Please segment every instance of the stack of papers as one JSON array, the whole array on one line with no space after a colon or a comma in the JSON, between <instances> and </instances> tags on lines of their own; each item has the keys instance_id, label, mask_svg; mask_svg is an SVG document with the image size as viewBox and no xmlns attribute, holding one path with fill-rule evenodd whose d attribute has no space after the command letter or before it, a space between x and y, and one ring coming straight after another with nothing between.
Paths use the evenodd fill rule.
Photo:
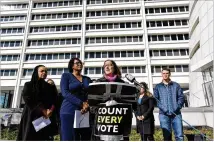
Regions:
<instances>
[{"instance_id":1,"label":"stack of papers","mask_svg":"<svg viewBox=\"0 0 214 142\"><path fill-rule=\"evenodd\" d=\"M32 122L34 127L36 131L37 132L43 128L51 124L51 122L49 118L47 118L47 119L42 116L43 117L41 117L37 119Z\"/></svg>"},{"instance_id":2,"label":"stack of papers","mask_svg":"<svg viewBox=\"0 0 214 142\"><path fill-rule=\"evenodd\" d=\"M89 126L89 112L82 114L81 111L77 110L75 110L74 124L73 127L76 128L88 128Z\"/></svg>"}]
</instances>

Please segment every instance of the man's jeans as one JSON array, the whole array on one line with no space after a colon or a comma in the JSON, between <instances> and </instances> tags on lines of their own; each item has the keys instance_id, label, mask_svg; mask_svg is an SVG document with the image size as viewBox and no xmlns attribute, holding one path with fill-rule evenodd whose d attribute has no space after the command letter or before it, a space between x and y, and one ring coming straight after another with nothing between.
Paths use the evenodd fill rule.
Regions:
<instances>
[{"instance_id":1,"label":"man's jeans","mask_svg":"<svg viewBox=\"0 0 214 142\"><path fill-rule=\"evenodd\" d=\"M164 138L164 141L172 141L172 129L170 128L173 128L176 141L182 141L184 140L183 131L183 127L181 118L182 118L181 114L180 114L176 116L168 116L163 114L159 114L160 126L161 126Z\"/></svg>"}]
</instances>

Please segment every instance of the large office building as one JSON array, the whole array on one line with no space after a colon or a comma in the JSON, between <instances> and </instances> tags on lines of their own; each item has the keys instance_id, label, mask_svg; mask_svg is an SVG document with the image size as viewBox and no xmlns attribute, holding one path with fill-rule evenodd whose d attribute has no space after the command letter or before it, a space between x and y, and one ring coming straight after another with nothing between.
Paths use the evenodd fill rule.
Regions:
<instances>
[{"instance_id":1,"label":"large office building","mask_svg":"<svg viewBox=\"0 0 214 142\"><path fill-rule=\"evenodd\" d=\"M189 98L191 105L195 107L202 106L209 106L213 105L213 97L214 93L213 88L213 54L213 39L214 41L213 34L213 1L211 0L204 1L202 0L194 0L190 1L190 17L189 22L190 26L190 43L189 41L190 49L190 91Z\"/></svg>"},{"instance_id":2,"label":"large office building","mask_svg":"<svg viewBox=\"0 0 214 142\"><path fill-rule=\"evenodd\" d=\"M48 67L48 77L54 80L59 89L60 79L63 72L68 72L67 66L69 61L72 57L79 57L84 63L83 74L95 79L101 77L103 72L102 66L104 61L108 59L114 59L121 69L123 78L126 73L132 74L139 82L144 81L148 83L151 91L155 85L161 81L161 69L168 66L172 72L172 79L180 84L184 91L189 89L189 0L47 0L1 0L1 86L1 101L2 107L17 108L23 103L21 96L21 92L25 83L30 80L33 70L36 65L42 64Z\"/></svg>"}]
</instances>

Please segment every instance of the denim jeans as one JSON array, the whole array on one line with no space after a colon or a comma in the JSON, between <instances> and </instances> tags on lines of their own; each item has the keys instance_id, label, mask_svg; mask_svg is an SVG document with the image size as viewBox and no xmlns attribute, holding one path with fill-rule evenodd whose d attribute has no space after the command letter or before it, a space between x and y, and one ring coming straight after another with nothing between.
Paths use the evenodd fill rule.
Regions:
<instances>
[{"instance_id":1,"label":"denim jeans","mask_svg":"<svg viewBox=\"0 0 214 142\"><path fill-rule=\"evenodd\" d=\"M181 114L179 114L176 116L168 116L163 114L159 114L160 126L161 126L164 138L164 141L172 141L172 127L174 131L175 139L177 141L182 141L184 140L183 131L183 127L181 118L182 118Z\"/></svg>"}]
</instances>

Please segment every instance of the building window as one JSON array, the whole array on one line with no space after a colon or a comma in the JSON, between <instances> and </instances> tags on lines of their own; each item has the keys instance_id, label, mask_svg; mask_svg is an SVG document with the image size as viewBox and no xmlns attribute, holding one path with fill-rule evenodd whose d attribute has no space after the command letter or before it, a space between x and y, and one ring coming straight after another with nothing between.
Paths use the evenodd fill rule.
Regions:
<instances>
[{"instance_id":1,"label":"building window","mask_svg":"<svg viewBox=\"0 0 214 142\"><path fill-rule=\"evenodd\" d=\"M68 72L68 68L49 68L47 72L48 75L62 75L62 73L67 72ZM24 69L23 76L31 76L33 72L33 69Z\"/></svg>"},{"instance_id":2,"label":"building window","mask_svg":"<svg viewBox=\"0 0 214 142\"><path fill-rule=\"evenodd\" d=\"M2 41L0 45L2 47L17 47L22 46L22 41Z\"/></svg>"},{"instance_id":3,"label":"building window","mask_svg":"<svg viewBox=\"0 0 214 142\"><path fill-rule=\"evenodd\" d=\"M132 28L141 28L141 22L129 22L125 23L110 23L94 24L87 24L86 26L86 30L101 30L106 29L104 30L109 29L117 29Z\"/></svg>"},{"instance_id":4,"label":"building window","mask_svg":"<svg viewBox=\"0 0 214 142\"><path fill-rule=\"evenodd\" d=\"M147 21L147 27L161 27L176 26L188 26L188 20L170 20L168 21Z\"/></svg>"},{"instance_id":5,"label":"building window","mask_svg":"<svg viewBox=\"0 0 214 142\"><path fill-rule=\"evenodd\" d=\"M173 49L171 50L150 50L150 57L165 56L188 56L189 54L189 49Z\"/></svg>"},{"instance_id":6,"label":"building window","mask_svg":"<svg viewBox=\"0 0 214 142\"><path fill-rule=\"evenodd\" d=\"M24 33L24 28L10 28L6 29L0 29L0 32L2 35L7 34L17 34Z\"/></svg>"},{"instance_id":7,"label":"building window","mask_svg":"<svg viewBox=\"0 0 214 142\"><path fill-rule=\"evenodd\" d=\"M75 58L80 58L80 53L78 52L74 52L76 53L63 53L47 54L27 54L25 60L25 61L38 60L61 60Z\"/></svg>"},{"instance_id":8,"label":"building window","mask_svg":"<svg viewBox=\"0 0 214 142\"><path fill-rule=\"evenodd\" d=\"M11 108L11 104L13 99L13 95L14 91L10 90L3 90L5 91L1 90L0 97L0 101L1 99L0 103L0 107L3 108Z\"/></svg>"},{"instance_id":9,"label":"building window","mask_svg":"<svg viewBox=\"0 0 214 142\"><path fill-rule=\"evenodd\" d=\"M28 8L28 4L8 4L4 5L1 5L1 10L14 10L23 9L27 9Z\"/></svg>"},{"instance_id":10,"label":"building window","mask_svg":"<svg viewBox=\"0 0 214 142\"><path fill-rule=\"evenodd\" d=\"M172 71L170 72L189 72L189 66L187 65L170 65L168 66L151 66L152 70L152 73L161 73L162 69L167 67L168 68Z\"/></svg>"},{"instance_id":11,"label":"building window","mask_svg":"<svg viewBox=\"0 0 214 142\"><path fill-rule=\"evenodd\" d=\"M85 59L89 59L100 58L120 58L135 57L144 57L144 50L140 50L142 51L113 51L115 52L111 51L97 52L86 52L85 55Z\"/></svg>"},{"instance_id":12,"label":"building window","mask_svg":"<svg viewBox=\"0 0 214 142\"><path fill-rule=\"evenodd\" d=\"M213 96L214 92L213 87L213 67L211 67L207 69L202 72L203 78L203 83L202 85L205 97L206 105L208 106L212 106L213 104Z\"/></svg>"},{"instance_id":13,"label":"building window","mask_svg":"<svg viewBox=\"0 0 214 142\"><path fill-rule=\"evenodd\" d=\"M126 36L122 37L100 37L86 38L86 44L90 44L103 43L101 44L105 43L103 44L110 43L119 43L117 42L121 43L130 42L130 41L137 42L142 42L143 38L142 40L142 36Z\"/></svg>"},{"instance_id":14,"label":"building window","mask_svg":"<svg viewBox=\"0 0 214 142\"><path fill-rule=\"evenodd\" d=\"M80 12L74 12L70 13L62 13L48 14L37 14L32 16L32 20L46 20L53 19L51 20L56 19L67 19L76 18L80 18L82 17L82 13Z\"/></svg>"},{"instance_id":15,"label":"building window","mask_svg":"<svg viewBox=\"0 0 214 142\"><path fill-rule=\"evenodd\" d=\"M116 10L100 11L88 11L86 15L88 17L104 17L115 16L113 17L117 16L132 15L139 15L140 13L140 9L124 9L120 10Z\"/></svg>"},{"instance_id":16,"label":"building window","mask_svg":"<svg viewBox=\"0 0 214 142\"><path fill-rule=\"evenodd\" d=\"M150 35L148 36L148 40L149 42L164 41L178 41L185 40L189 40L189 35L187 34L173 34L171 35Z\"/></svg>"},{"instance_id":17,"label":"building window","mask_svg":"<svg viewBox=\"0 0 214 142\"><path fill-rule=\"evenodd\" d=\"M34 4L34 8L41 8L56 7L67 7L76 6L80 5L78 6L82 5L82 0L66 0L68 1L63 1L49 2L35 3Z\"/></svg>"},{"instance_id":18,"label":"building window","mask_svg":"<svg viewBox=\"0 0 214 142\"><path fill-rule=\"evenodd\" d=\"M1 76L16 76L17 74L17 69L1 69Z\"/></svg>"},{"instance_id":19,"label":"building window","mask_svg":"<svg viewBox=\"0 0 214 142\"><path fill-rule=\"evenodd\" d=\"M189 10L188 6L180 6L178 7L164 7L160 8L162 7L158 8L146 8L145 11L146 14L151 14L166 13L173 13L184 12L188 12Z\"/></svg>"},{"instance_id":20,"label":"building window","mask_svg":"<svg viewBox=\"0 0 214 142\"><path fill-rule=\"evenodd\" d=\"M135 3L140 1L138 0L87 0L87 4L90 5L95 5L104 4L108 4L123 3Z\"/></svg>"},{"instance_id":21,"label":"building window","mask_svg":"<svg viewBox=\"0 0 214 142\"><path fill-rule=\"evenodd\" d=\"M0 56L1 60L2 61L18 61L20 56L21 55L2 55Z\"/></svg>"},{"instance_id":22,"label":"building window","mask_svg":"<svg viewBox=\"0 0 214 142\"><path fill-rule=\"evenodd\" d=\"M44 46L59 45L67 45L76 44L80 44L80 40L82 39L78 38L74 38L72 39L62 39L58 40L60 39L45 40L31 40L28 42L28 46L36 46L36 47L40 46Z\"/></svg>"},{"instance_id":23,"label":"building window","mask_svg":"<svg viewBox=\"0 0 214 142\"><path fill-rule=\"evenodd\" d=\"M25 15L22 15L18 16L1 16L0 20L1 18L1 22L5 22L18 21L25 21L26 20L26 16Z\"/></svg>"}]
</instances>

